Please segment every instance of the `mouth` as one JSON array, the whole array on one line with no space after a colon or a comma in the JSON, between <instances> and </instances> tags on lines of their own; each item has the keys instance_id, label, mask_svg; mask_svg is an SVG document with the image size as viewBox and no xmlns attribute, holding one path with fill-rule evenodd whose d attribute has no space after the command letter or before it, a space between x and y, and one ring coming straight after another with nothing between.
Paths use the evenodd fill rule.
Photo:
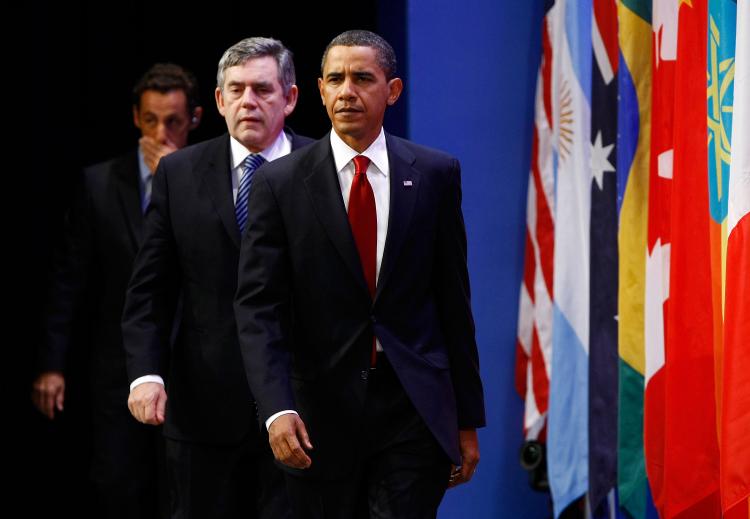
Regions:
<instances>
[{"instance_id":1,"label":"mouth","mask_svg":"<svg viewBox=\"0 0 750 519\"><path fill-rule=\"evenodd\" d=\"M336 110L337 115L338 114L353 114L360 113L364 110L354 107L344 107Z\"/></svg>"}]
</instances>

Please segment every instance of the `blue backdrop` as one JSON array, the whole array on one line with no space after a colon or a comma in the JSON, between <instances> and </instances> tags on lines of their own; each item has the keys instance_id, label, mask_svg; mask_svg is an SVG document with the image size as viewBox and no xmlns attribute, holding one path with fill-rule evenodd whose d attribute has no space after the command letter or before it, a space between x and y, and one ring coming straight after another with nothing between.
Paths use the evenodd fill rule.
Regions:
<instances>
[{"instance_id":1,"label":"blue backdrop","mask_svg":"<svg viewBox=\"0 0 750 519\"><path fill-rule=\"evenodd\" d=\"M532 491L518 461L522 435L522 403L513 388L518 293L522 276L526 189L530 157L535 82L540 53L542 0L504 1L493 0L458 2L443 0L407 0L407 68L403 73L408 91L408 133L411 140L448 151L461 160L463 176L463 206L469 242L469 263L472 286L472 297L489 425L480 431L481 461L473 482L448 492L441 508L440 518L545 518L551 516L546 496Z\"/></svg>"}]
</instances>

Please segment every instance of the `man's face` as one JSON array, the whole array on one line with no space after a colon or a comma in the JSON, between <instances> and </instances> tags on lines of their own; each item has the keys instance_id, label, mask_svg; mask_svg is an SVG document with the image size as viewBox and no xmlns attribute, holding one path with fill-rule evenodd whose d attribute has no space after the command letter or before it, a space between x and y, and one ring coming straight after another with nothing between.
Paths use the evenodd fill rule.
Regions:
<instances>
[{"instance_id":1,"label":"man's face","mask_svg":"<svg viewBox=\"0 0 750 519\"><path fill-rule=\"evenodd\" d=\"M163 145L170 144L177 148L183 148L187 143L189 130L193 127L191 122L186 95L183 90L173 90L163 93L153 90L145 90L141 96L140 105L133 107L134 123L141 132L142 136L149 137Z\"/></svg>"},{"instance_id":2,"label":"man's face","mask_svg":"<svg viewBox=\"0 0 750 519\"><path fill-rule=\"evenodd\" d=\"M285 119L294 109L297 99L297 88L294 84L286 97L279 81L277 62L273 57L267 56L248 60L241 65L229 67L224 72L224 84L222 89L217 88L215 93L218 110L225 119L230 134L252 152L259 152L271 145L283 128Z\"/></svg>"},{"instance_id":3,"label":"man's face","mask_svg":"<svg viewBox=\"0 0 750 519\"><path fill-rule=\"evenodd\" d=\"M349 146L358 151L364 151L377 137L382 126L386 106L394 104L402 91L403 85L399 78L394 78L387 82L384 72L378 64L375 49L368 47L335 46L329 49L324 65L323 76L318 82L321 98L335 131Z\"/></svg>"}]
</instances>

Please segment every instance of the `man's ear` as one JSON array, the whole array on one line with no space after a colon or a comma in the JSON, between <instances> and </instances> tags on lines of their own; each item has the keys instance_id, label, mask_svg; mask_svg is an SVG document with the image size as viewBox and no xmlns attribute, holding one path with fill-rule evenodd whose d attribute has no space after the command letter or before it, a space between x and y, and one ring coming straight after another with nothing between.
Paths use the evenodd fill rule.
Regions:
<instances>
[{"instance_id":1,"label":"man's ear","mask_svg":"<svg viewBox=\"0 0 750 519\"><path fill-rule=\"evenodd\" d=\"M192 130L198 127L202 118L203 112L203 108L199 106L193 110L193 114L190 123L189 129Z\"/></svg>"},{"instance_id":2,"label":"man's ear","mask_svg":"<svg viewBox=\"0 0 750 519\"><path fill-rule=\"evenodd\" d=\"M403 81L399 78L393 78L388 82L389 94L387 101L387 104L390 106L396 103L401 94L403 90Z\"/></svg>"},{"instance_id":3,"label":"man's ear","mask_svg":"<svg viewBox=\"0 0 750 519\"><path fill-rule=\"evenodd\" d=\"M222 90L218 86L215 90L215 97L217 108L220 114L225 118L225 108Z\"/></svg>"},{"instance_id":4,"label":"man's ear","mask_svg":"<svg viewBox=\"0 0 750 519\"><path fill-rule=\"evenodd\" d=\"M292 85L286 97L286 105L284 108L284 114L286 118L292 113L296 106L298 99L298 88L296 85Z\"/></svg>"}]
</instances>

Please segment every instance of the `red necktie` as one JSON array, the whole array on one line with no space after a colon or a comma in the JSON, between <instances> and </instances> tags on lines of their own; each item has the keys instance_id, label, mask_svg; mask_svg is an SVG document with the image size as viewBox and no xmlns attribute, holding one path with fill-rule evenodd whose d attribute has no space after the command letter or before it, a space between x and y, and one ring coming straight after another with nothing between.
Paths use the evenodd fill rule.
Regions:
<instances>
[{"instance_id":1,"label":"red necktie","mask_svg":"<svg viewBox=\"0 0 750 519\"><path fill-rule=\"evenodd\" d=\"M359 255L365 278L371 296L374 300L376 281L377 218L374 194L366 173L371 159L364 156L359 155L353 158L355 169L355 174L349 194L348 217ZM376 358L375 337L373 341L371 357L371 365L374 366Z\"/></svg>"}]
</instances>

